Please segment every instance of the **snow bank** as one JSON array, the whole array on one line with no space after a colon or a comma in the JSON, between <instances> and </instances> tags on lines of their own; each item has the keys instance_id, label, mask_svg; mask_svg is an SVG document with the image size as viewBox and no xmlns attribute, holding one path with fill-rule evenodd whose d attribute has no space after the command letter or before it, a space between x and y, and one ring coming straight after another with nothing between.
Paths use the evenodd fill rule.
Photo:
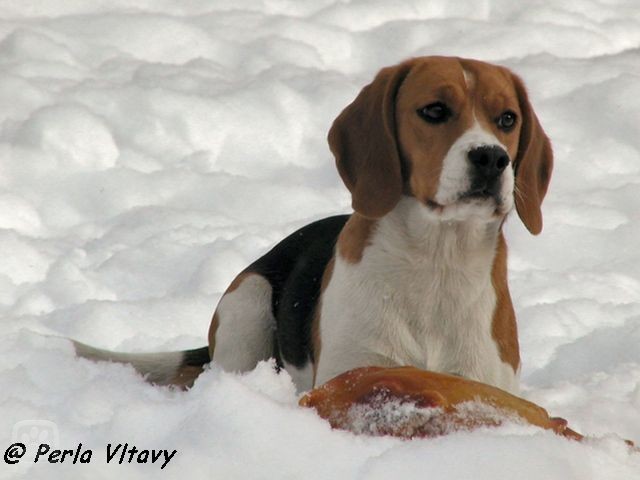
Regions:
<instances>
[{"instance_id":1,"label":"snow bank","mask_svg":"<svg viewBox=\"0 0 640 480\"><path fill-rule=\"evenodd\" d=\"M0 464L0 478L176 478L415 478L640 479L640 462L611 431L640 442L640 252L639 248L640 125L640 13L635 0L579 0L562 4L485 0L481 2L419 1L256 1L6 0L0 3L0 264L0 447L6 448L14 438L58 440L60 447L92 449L91 464L34 464L28 454L19 465ZM386 438L366 438L332 430L311 412L299 408L290 379L265 364L241 377L211 368L187 394L148 386L127 366L94 364L74 358L69 344L34 332L72 337L102 347L136 352L204 346L210 315L223 290L237 272L289 232L311 220L350 209L350 200L337 175L324 138L332 120L379 68L416 54L462 55L497 62L515 69L527 82L537 112L554 144L557 162L545 211L545 231L533 239L514 216L508 223L511 287L519 322L525 396L570 421L577 430L604 437L580 445L531 428L514 425L429 440L402 441ZM105 464L108 443L178 451L163 471L157 464Z\"/></svg>"}]
</instances>

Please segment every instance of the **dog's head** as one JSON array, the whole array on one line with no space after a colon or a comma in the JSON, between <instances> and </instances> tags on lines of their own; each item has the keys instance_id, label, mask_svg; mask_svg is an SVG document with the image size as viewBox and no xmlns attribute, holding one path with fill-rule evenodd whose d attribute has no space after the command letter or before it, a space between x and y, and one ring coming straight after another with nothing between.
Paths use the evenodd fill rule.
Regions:
<instances>
[{"instance_id":1,"label":"dog's head","mask_svg":"<svg viewBox=\"0 0 640 480\"><path fill-rule=\"evenodd\" d=\"M530 104L522 81L506 68L471 60L443 57L420 57L383 70L335 120L328 137L342 179L351 192L354 210L365 216L377 219L392 210L403 194L413 196L437 218L445 220L464 220L471 217L488 220L504 217L515 206L527 229L536 235L542 228L541 204L547 190L553 165L551 146Z\"/></svg>"}]
</instances>

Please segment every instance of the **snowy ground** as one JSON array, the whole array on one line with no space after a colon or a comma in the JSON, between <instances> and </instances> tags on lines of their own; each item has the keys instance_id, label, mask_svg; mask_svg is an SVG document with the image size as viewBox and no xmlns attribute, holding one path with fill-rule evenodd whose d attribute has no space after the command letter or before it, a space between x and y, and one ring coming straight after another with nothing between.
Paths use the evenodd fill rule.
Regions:
<instances>
[{"instance_id":1,"label":"snowy ground","mask_svg":"<svg viewBox=\"0 0 640 480\"><path fill-rule=\"evenodd\" d=\"M256 478L609 479L640 479L640 454L632 456L612 432L640 442L640 7L637 0L577 0L562 2L495 0L474 1L290 0L0 0L0 439L1 452L17 437L33 442L58 434L60 447L92 449L90 465L33 463L33 450L17 465L0 464L0 478L179 478L250 479ZM148 386L127 367L76 360L67 342L43 338L35 332L68 336L102 347L132 352L204 346L210 315L222 291L237 272L287 233L311 220L349 209L349 199L336 174L325 139L330 122L379 68L413 55L442 54L473 57L506 65L525 77L537 112L555 145L556 169L545 207L545 231L532 238L514 216L507 224L511 285L521 336L524 395L569 420L574 429L605 438L579 445L534 429L513 426L425 441L363 438L332 430L311 412L299 408L289 377L274 375L267 364L242 377L208 370L187 394ZM162 448L179 451L163 471L157 464L106 465L106 445L126 442L141 449Z\"/></svg>"}]
</instances>

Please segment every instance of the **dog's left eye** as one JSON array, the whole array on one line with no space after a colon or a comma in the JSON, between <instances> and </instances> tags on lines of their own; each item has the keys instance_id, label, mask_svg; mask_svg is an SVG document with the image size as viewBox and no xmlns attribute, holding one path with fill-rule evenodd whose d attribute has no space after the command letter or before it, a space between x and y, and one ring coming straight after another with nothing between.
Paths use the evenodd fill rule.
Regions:
<instances>
[{"instance_id":1,"label":"dog's left eye","mask_svg":"<svg viewBox=\"0 0 640 480\"><path fill-rule=\"evenodd\" d=\"M501 114L498 118L496 122L499 128L505 131L511 130L516 124L517 116L513 111L507 110Z\"/></svg>"}]
</instances>

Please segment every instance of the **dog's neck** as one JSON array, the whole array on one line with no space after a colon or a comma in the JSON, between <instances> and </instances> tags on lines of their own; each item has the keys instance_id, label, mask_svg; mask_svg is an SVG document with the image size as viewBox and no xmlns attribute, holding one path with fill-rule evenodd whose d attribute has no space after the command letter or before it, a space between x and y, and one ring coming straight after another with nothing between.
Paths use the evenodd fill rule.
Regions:
<instances>
[{"instance_id":1,"label":"dog's neck","mask_svg":"<svg viewBox=\"0 0 640 480\"><path fill-rule=\"evenodd\" d=\"M404 196L393 210L378 221L376 239L383 243L382 247L391 254L400 254L406 257L407 261L418 263L427 262L433 266L444 268L460 268L465 271L474 270L482 270L489 275L504 218L487 219L482 217L458 219L453 218L442 220L413 197Z\"/></svg>"}]
</instances>

